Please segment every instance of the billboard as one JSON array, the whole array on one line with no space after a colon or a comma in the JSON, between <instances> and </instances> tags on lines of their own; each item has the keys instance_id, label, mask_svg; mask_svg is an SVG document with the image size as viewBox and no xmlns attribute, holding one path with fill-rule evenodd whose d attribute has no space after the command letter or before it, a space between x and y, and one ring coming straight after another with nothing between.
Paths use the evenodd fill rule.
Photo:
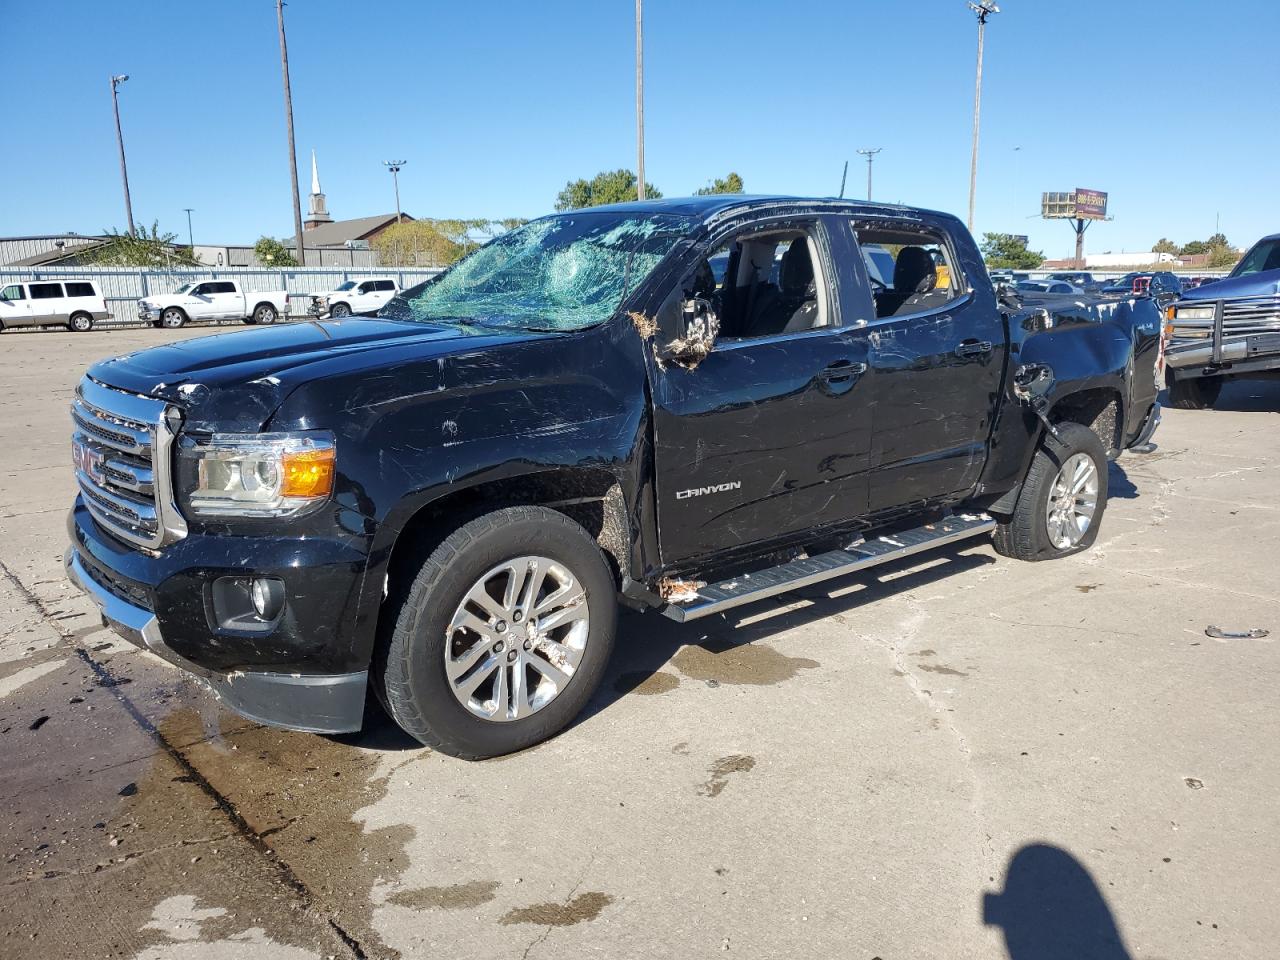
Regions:
<instances>
[{"instance_id":1,"label":"billboard","mask_svg":"<svg viewBox=\"0 0 1280 960\"><path fill-rule=\"evenodd\" d=\"M1106 213L1108 197L1107 193L1085 188L1078 188L1073 192L1047 192L1042 195L1042 217L1048 219L1080 219L1093 220L1106 219Z\"/></svg>"},{"instance_id":2,"label":"billboard","mask_svg":"<svg viewBox=\"0 0 1280 960\"><path fill-rule=\"evenodd\" d=\"M1075 217L1082 219L1106 219L1108 195L1104 192L1082 188L1077 188L1075 195Z\"/></svg>"}]
</instances>

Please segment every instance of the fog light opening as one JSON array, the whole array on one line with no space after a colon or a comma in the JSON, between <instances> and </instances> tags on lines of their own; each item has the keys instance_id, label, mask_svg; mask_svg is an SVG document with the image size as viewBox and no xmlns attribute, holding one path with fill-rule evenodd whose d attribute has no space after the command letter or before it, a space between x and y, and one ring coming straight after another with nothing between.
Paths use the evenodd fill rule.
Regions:
<instances>
[{"instance_id":1,"label":"fog light opening","mask_svg":"<svg viewBox=\"0 0 1280 960\"><path fill-rule=\"evenodd\" d=\"M250 594L255 613L264 620L273 621L279 615L283 601L283 583L279 580L268 578L254 578L251 584Z\"/></svg>"}]
</instances>

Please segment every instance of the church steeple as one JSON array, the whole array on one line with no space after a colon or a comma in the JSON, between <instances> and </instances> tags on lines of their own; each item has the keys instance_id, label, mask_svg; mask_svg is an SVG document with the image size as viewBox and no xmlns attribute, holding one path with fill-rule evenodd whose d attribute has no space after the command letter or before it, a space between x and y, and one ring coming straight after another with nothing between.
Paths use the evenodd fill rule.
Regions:
<instances>
[{"instance_id":1,"label":"church steeple","mask_svg":"<svg viewBox=\"0 0 1280 960\"><path fill-rule=\"evenodd\" d=\"M332 218L327 211L325 197L321 189L315 152L313 148L311 157L312 165L312 177L308 216L304 221L304 228L309 230L314 228L320 224L332 222Z\"/></svg>"}]
</instances>

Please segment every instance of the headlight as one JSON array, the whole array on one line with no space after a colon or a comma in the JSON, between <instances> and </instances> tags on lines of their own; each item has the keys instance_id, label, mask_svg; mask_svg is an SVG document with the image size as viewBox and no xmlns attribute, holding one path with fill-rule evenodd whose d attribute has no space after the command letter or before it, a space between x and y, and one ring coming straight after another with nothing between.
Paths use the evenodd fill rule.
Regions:
<instances>
[{"instance_id":1,"label":"headlight","mask_svg":"<svg viewBox=\"0 0 1280 960\"><path fill-rule=\"evenodd\" d=\"M220 434L184 443L180 455L182 461L180 473L187 491L186 504L198 516L274 518L297 516L319 506L329 498L334 486L336 451L332 433L324 431L248 435Z\"/></svg>"},{"instance_id":2,"label":"headlight","mask_svg":"<svg viewBox=\"0 0 1280 960\"><path fill-rule=\"evenodd\" d=\"M1215 315L1215 308L1212 306L1204 306L1200 307L1176 307L1175 320L1213 320Z\"/></svg>"}]
</instances>

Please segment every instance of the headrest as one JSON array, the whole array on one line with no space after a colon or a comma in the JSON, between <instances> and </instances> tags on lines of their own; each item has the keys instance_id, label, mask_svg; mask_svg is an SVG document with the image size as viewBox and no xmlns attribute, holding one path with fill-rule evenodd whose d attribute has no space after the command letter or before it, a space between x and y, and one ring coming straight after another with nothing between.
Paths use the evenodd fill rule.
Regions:
<instances>
[{"instance_id":1,"label":"headrest","mask_svg":"<svg viewBox=\"0 0 1280 960\"><path fill-rule=\"evenodd\" d=\"M915 246L903 247L898 256L895 265L893 286L896 293L928 293L937 286L937 273L932 256L923 248Z\"/></svg>"}]
</instances>

